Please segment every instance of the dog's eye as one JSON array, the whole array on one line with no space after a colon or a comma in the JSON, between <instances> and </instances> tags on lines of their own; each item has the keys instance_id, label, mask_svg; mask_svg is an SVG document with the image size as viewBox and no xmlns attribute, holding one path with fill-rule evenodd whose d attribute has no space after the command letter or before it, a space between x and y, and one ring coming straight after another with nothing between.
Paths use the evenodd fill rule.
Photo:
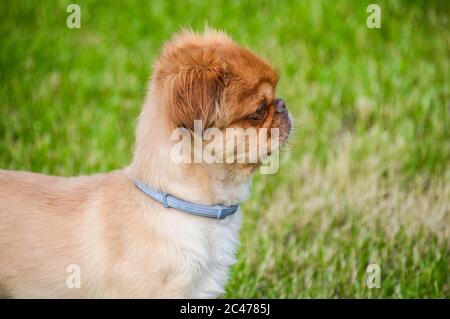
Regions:
<instances>
[{"instance_id":1,"label":"dog's eye","mask_svg":"<svg viewBox=\"0 0 450 319\"><path fill-rule=\"evenodd\" d=\"M267 111L267 105L264 101L257 109L256 112L249 116L250 119L255 120L260 120L264 119Z\"/></svg>"}]
</instances>

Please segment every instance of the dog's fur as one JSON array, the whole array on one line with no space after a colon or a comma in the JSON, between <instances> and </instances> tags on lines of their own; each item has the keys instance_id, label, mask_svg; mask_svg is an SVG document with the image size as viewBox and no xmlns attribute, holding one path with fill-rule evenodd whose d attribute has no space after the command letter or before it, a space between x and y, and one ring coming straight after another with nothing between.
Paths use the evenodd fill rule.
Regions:
<instances>
[{"instance_id":1,"label":"dog's fur","mask_svg":"<svg viewBox=\"0 0 450 319\"><path fill-rule=\"evenodd\" d=\"M207 29L203 35L184 30L165 45L155 66L147 97L138 124L133 162L127 168L106 174L66 178L23 172L0 170L0 295L17 298L28 297L83 297L123 297L127 298L140 297L217 297L223 292L229 268L234 262L241 216L239 211L223 220L198 217L171 209L167 209L138 190L133 184L133 179L139 179L156 188L195 203L232 205L241 202L247 198L251 175L257 164L176 164L170 160L170 151L175 142L170 139L170 131L177 126L192 129L193 119L201 119L205 127L279 127L284 141L290 130L288 115L275 113L273 105L277 74L266 62L246 49L237 45L224 33ZM68 289L66 282L69 275L67 269L70 264L79 265L81 270L81 288ZM262 100L269 105L263 119L259 120L250 117L257 109Z\"/></svg>"}]
</instances>

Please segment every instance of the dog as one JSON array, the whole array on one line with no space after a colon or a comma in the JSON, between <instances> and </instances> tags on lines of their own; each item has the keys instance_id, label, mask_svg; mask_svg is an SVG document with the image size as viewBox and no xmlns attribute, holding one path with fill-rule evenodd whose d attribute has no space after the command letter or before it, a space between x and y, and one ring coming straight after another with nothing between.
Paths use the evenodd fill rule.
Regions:
<instances>
[{"instance_id":1,"label":"dog","mask_svg":"<svg viewBox=\"0 0 450 319\"><path fill-rule=\"evenodd\" d=\"M280 145L285 143L292 126L291 118L284 101L274 95L278 79L277 72L261 57L234 42L225 32L207 29L200 33L182 30L165 43L155 64L142 110L138 120L133 160L129 166L109 173L75 177L58 177L28 172L0 170L0 293L3 297L18 298L214 298L223 294L230 267L234 264L242 212L236 206L248 197L252 174L261 164L261 158L255 163L218 163L174 162L171 158L176 141L172 139L172 131L179 127L192 134L196 120L201 120L200 131L214 127L223 132L227 128L252 128L269 139L275 138L263 129L278 129ZM188 204L191 210L220 208L219 212L228 210L230 214L226 217L199 216L176 208L181 203ZM246 144L258 142L247 137ZM268 155L276 149L269 149Z\"/></svg>"}]
</instances>

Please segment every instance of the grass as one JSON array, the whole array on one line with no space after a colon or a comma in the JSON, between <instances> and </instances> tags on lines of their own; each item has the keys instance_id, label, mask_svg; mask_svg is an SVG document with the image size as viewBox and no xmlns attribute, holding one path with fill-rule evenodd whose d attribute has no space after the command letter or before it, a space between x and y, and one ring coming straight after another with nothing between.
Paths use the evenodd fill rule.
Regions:
<instances>
[{"instance_id":1,"label":"grass","mask_svg":"<svg viewBox=\"0 0 450 319\"><path fill-rule=\"evenodd\" d=\"M449 4L444 1L377 1L382 10L381 29L368 29L366 7L371 1L210 1L152 1L146 4L139 1L122 2L78 0L82 11L81 30L65 28L66 6L74 1L1 1L0 7L0 167L63 175L88 174L123 167L130 162L134 138L134 126L143 98L151 64L163 42L184 25L201 31L205 24L226 30L238 41L265 56L282 73L277 93L285 99L297 123L278 174L271 176L255 176L251 198L244 206L244 219L238 263L233 269L225 297L348 298L397 298L450 297L449 269L450 261L450 69ZM372 262L381 267L381 288L369 289L366 284L366 268Z\"/></svg>"}]
</instances>

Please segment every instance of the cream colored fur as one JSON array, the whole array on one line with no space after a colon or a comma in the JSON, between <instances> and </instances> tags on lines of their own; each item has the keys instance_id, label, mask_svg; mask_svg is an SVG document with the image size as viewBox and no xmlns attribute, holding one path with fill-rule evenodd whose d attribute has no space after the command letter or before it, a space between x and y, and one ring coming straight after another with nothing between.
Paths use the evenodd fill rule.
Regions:
<instances>
[{"instance_id":1,"label":"cream colored fur","mask_svg":"<svg viewBox=\"0 0 450 319\"><path fill-rule=\"evenodd\" d=\"M216 297L223 293L230 266L235 262L235 252L238 242L241 211L223 220L199 217L164 207L138 190L133 184L133 179L138 179L153 187L188 201L203 204L238 204L248 197L251 174L257 165L195 164L176 164L170 159L171 150L175 143L170 137L175 120L193 120L189 116L206 114L218 120L262 127L279 127L284 135L289 135L290 123L287 112L275 112L274 89L277 79L276 73L266 62L249 51L234 44L224 33L208 30L202 35L184 32L166 45L156 66L136 132L136 144L132 163L126 168L106 174L66 178L23 172L0 170L0 297L29 298L78 297L119 298L189 298ZM69 265L78 265L81 270L81 288L68 288L67 281L72 274L67 272ZM263 110L267 116L258 121L245 118L257 111L262 99L269 102ZM183 94L189 103L182 104L178 94ZM211 97L225 102L219 106ZM193 104L204 109L194 109ZM226 64L219 61L226 58Z\"/></svg>"},{"instance_id":2,"label":"cream colored fur","mask_svg":"<svg viewBox=\"0 0 450 319\"><path fill-rule=\"evenodd\" d=\"M171 209L164 209L161 204L149 198L134 187L132 180L137 178L186 200L207 204L222 202L228 205L240 202L248 195L249 175L231 175L218 168L211 168L176 165L170 159L170 132L163 122L154 119L161 117L162 107L152 102L151 93L139 120L134 161L129 167L107 174L68 178L48 176L26 172L0 171L0 290L6 296L19 298L88 297L106 298L111 297L132 298L136 297L183 298L217 297L222 293L228 276L229 267L234 263L241 215L240 211L224 220L197 217ZM81 287L69 289L66 285L67 277L71 274L65 271L71 263L81 266Z\"/></svg>"}]
</instances>

